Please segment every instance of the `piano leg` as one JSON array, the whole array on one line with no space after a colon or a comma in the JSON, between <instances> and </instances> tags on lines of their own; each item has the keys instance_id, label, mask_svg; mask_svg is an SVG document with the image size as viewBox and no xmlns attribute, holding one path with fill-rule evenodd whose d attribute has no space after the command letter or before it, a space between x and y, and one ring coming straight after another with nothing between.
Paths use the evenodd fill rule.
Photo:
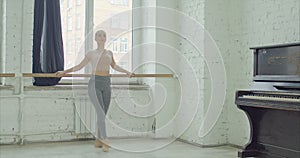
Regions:
<instances>
[{"instance_id":1,"label":"piano leg","mask_svg":"<svg viewBox=\"0 0 300 158\"><path fill-rule=\"evenodd\" d=\"M259 150L264 149L262 148L264 147L257 143L257 133L255 129L258 127L257 124L261 118L262 115L257 112L258 111L253 111L253 110L243 106L239 106L239 108L244 110L245 111L250 122L250 128L251 132L250 140L246 146L244 150L238 152L238 157L242 158L249 157L255 157L259 156Z\"/></svg>"},{"instance_id":2,"label":"piano leg","mask_svg":"<svg viewBox=\"0 0 300 158\"><path fill-rule=\"evenodd\" d=\"M238 157L240 158L253 157L257 157L259 154L260 153L256 150L242 150L244 151L239 151L238 153Z\"/></svg>"},{"instance_id":3,"label":"piano leg","mask_svg":"<svg viewBox=\"0 0 300 158\"><path fill-rule=\"evenodd\" d=\"M244 150L238 153L238 157L243 158L247 157L280 158L300 158L300 111L294 111L284 110L261 108L256 108L244 106L239 106L239 108L245 111L249 119L250 123L251 135L249 143L246 146Z\"/></svg>"}]
</instances>

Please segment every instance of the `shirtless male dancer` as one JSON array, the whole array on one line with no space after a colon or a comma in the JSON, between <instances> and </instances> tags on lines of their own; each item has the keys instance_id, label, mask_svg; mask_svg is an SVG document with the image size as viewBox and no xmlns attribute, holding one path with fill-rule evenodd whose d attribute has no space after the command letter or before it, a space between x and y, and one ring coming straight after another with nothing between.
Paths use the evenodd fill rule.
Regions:
<instances>
[{"instance_id":1,"label":"shirtless male dancer","mask_svg":"<svg viewBox=\"0 0 300 158\"><path fill-rule=\"evenodd\" d=\"M106 132L105 117L107 113L109 106L111 98L110 77L109 71L111 66L114 70L125 73L130 77L134 76L134 73L128 71L124 69L117 65L113 57L112 51L105 49L106 35L105 31L100 30L95 33L95 40L97 43L97 49L91 50L87 53L84 59L77 65L67 70L61 71L56 72L56 76L61 76L67 73L73 72L77 71L81 69L89 63L93 64L92 65L92 75L89 81L88 87L88 91L90 99L94 106L97 114L96 129L96 136L95 147L102 147L104 152L109 152L109 147Z\"/></svg>"}]
</instances>

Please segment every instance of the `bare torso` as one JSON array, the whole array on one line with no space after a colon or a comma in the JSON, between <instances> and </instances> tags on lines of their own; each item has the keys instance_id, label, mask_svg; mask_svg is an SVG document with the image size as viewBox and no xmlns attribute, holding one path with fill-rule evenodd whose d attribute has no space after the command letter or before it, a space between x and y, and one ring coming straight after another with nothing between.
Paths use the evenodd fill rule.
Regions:
<instances>
[{"instance_id":1,"label":"bare torso","mask_svg":"<svg viewBox=\"0 0 300 158\"><path fill-rule=\"evenodd\" d=\"M112 62L113 55L111 51L105 49L103 52L101 52L98 50L93 50L87 53L87 56L90 60L91 65L92 63L92 73L98 75L105 75L103 76L109 75L110 66Z\"/></svg>"}]
</instances>

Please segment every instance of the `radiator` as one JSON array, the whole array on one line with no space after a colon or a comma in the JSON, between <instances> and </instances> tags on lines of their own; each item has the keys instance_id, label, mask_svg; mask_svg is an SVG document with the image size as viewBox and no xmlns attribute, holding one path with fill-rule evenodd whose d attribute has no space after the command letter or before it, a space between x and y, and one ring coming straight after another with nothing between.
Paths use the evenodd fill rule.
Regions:
<instances>
[{"instance_id":1,"label":"radiator","mask_svg":"<svg viewBox=\"0 0 300 158\"><path fill-rule=\"evenodd\" d=\"M91 133L95 134L95 127L96 115L95 110L93 106L88 97L84 98L83 96L83 98L79 98L75 100L75 133L78 134L86 134Z\"/></svg>"}]
</instances>

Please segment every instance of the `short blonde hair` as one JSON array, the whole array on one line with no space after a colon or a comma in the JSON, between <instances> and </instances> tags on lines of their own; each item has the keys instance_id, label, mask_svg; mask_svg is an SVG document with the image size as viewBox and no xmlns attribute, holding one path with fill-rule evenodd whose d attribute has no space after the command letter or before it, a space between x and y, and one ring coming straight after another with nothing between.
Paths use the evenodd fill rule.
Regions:
<instances>
[{"instance_id":1,"label":"short blonde hair","mask_svg":"<svg viewBox=\"0 0 300 158\"><path fill-rule=\"evenodd\" d=\"M103 33L106 38L106 32L103 30L99 30L94 34L97 35L99 33Z\"/></svg>"}]
</instances>

